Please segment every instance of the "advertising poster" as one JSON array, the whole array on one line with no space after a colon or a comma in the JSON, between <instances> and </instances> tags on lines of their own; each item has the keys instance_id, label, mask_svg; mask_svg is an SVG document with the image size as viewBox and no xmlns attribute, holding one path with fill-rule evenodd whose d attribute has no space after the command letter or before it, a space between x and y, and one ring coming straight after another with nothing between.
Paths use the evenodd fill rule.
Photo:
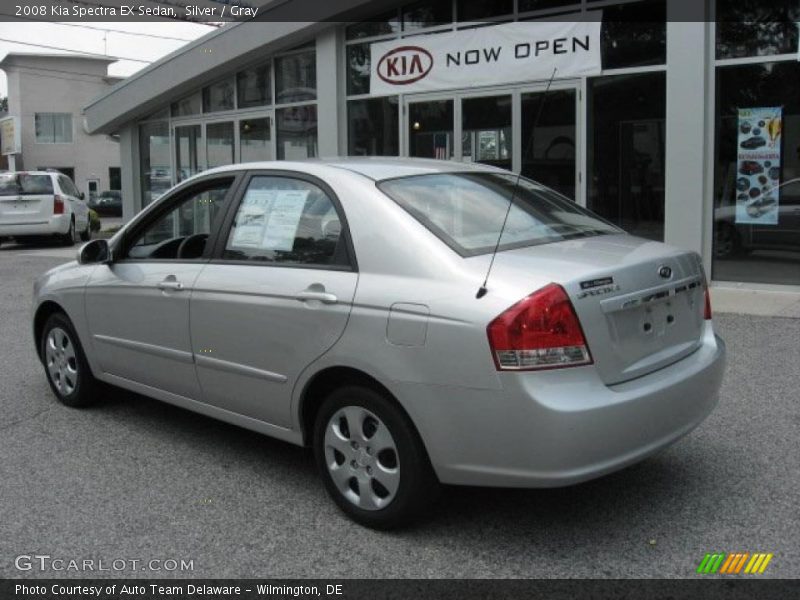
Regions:
<instances>
[{"instance_id":1,"label":"advertising poster","mask_svg":"<svg viewBox=\"0 0 800 600\"><path fill-rule=\"evenodd\" d=\"M782 113L782 107L767 107L763 108L739 108L738 117L736 195L736 224L777 225L780 189Z\"/></svg>"}]
</instances>

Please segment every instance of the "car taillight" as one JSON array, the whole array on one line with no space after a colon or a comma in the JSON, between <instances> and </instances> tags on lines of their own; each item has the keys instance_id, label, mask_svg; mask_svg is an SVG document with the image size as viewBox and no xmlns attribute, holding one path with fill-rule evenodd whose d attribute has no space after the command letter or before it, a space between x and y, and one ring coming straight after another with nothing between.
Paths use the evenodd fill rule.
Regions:
<instances>
[{"instance_id":1,"label":"car taillight","mask_svg":"<svg viewBox=\"0 0 800 600\"><path fill-rule=\"evenodd\" d=\"M512 306L492 321L486 329L497 370L531 370L586 365L593 362L579 321L572 304L563 288L556 284L549 284Z\"/></svg>"},{"instance_id":2,"label":"car taillight","mask_svg":"<svg viewBox=\"0 0 800 600\"><path fill-rule=\"evenodd\" d=\"M704 320L712 320L712 310L711 306L709 288L707 284L704 287Z\"/></svg>"},{"instance_id":3,"label":"car taillight","mask_svg":"<svg viewBox=\"0 0 800 600\"><path fill-rule=\"evenodd\" d=\"M63 199L60 195L55 195L54 198L53 210L53 214L63 214L65 208Z\"/></svg>"}]
</instances>

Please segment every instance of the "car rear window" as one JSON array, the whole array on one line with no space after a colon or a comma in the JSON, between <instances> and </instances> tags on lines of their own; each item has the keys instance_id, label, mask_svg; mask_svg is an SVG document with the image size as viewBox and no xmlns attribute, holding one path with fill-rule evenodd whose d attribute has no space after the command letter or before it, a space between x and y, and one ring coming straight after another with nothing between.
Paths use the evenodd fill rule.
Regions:
<instances>
[{"instance_id":1,"label":"car rear window","mask_svg":"<svg viewBox=\"0 0 800 600\"><path fill-rule=\"evenodd\" d=\"M500 250L605 234L619 234L621 230L556 192L529 180L511 174L462 172L409 176L379 182L378 187L427 228L462 256L472 256L493 251L501 231ZM509 203L513 197L513 205L509 211ZM509 212L504 229L503 222Z\"/></svg>"},{"instance_id":2,"label":"car rear window","mask_svg":"<svg viewBox=\"0 0 800 600\"><path fill-rule=\"evenodd\" d=\"M0 175L0 196L19 195L28 195L53 194L53 187L51 177L47 175L38 175L19 173L6 173Z\"/></svg>"}]
</instances>

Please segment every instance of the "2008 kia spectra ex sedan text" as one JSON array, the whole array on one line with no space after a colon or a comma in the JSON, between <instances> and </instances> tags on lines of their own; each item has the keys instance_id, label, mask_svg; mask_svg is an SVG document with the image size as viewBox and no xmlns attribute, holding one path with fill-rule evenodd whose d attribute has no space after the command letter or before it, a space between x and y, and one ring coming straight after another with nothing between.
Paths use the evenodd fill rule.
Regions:
<instances>
[{"instance_id":1,"label":"2008 kia spectra ex sedan text","mask_svg":"<svg viewBox=\"0 0 800 600\"><path fill-rule=\"evenodd\" d=\"M562 486L596 477L638 461L683 436L704 419L715 405L724 367L724 343L714 335L704 274L698 254L630 236L550 189L496 168L436 161L391 159L339 159L326 161L250 163L214 169L185 181L140 213L108 242L99 239L82 247L78 261L51 270L36 281L33 326L38 351L53 391L67 405L80 407L94 398L100 380L297 444L311 445L328 492L352 519L372 527L392 527L419 513L435 495L440 483L524 487Z\"/></svg>"}]
</instances>

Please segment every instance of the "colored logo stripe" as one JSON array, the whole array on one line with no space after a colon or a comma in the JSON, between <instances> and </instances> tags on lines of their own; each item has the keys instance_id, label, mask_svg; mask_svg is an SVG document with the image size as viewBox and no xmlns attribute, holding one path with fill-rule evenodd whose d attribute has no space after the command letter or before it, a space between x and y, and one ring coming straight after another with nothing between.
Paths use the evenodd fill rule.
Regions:
<instances>
[{"instance_id":1,"label":"colored logo stripe","mask_svg":"<svg viewBox=\"0 0 800 600\"><path fill-rule=\"evenodd\" d=\"M743 553L707 553L704 557L697 569L696 573L707 574L737 574L741 573L744 567L744 574L762 574L773 557L773 553L756 553L752 554L745 552Z\"/></svg>"}]
</instances>

